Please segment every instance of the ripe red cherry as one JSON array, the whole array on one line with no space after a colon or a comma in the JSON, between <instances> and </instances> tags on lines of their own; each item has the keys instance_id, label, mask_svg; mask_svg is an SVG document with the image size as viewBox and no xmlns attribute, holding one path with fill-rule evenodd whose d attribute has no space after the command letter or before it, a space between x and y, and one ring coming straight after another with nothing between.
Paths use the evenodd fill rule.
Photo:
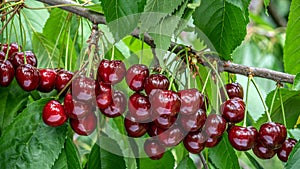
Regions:
<instances>
[{"instance_id":1,"label":"ripe red cherry","mask_svg":"<svg viewBox=\"0 0 300 169\"><path fill-rule=\"evenodd\" d=\"M24 65L20 65L16 70L15 76L18 83L23 90L28 91L32 91L36 89L39 85L40 81L39 70L38 72L37 68L36 68L29 64L22 64Z\"/></svg>"},{"instance_id":2,"label":"ripe red cherry","mask_svg":"<svg viewBox=\"0 0 300 169\"><path fill-rule=\"evenodd\" d=\"M126 73L126 69L125 65L122 61L118 60L113 60L111 61L104 59L100 62L100 64L98 68L98 79L101 79L103 82L108 83L113 85L120 82L124 77Z\"/></svg>"},{"instance_id":3,"label":"ripe red cherry","mask_svg":"<svg viewBox=\"0 0 300 169\"><path fill-rule=\"evenodd\" d=\"M292 138L287 138L289 139L286 139L284 143L283 143L281 148L277 151L277 155L280 160L284 162L287 162L289 155L291 152L293 148L297 143L297 140Z\"/></svg>"},{"instance_id":4,"label":"ripe red cherry","mask_svg":"<svg viewBox=\"0 0 300 169\"><path fill-rule=\"evenodd\" d=\"M0 51L0 61L6 60L5 59L5 53L2 51Z\"/></svg>"},{"instance_id":5,"label":"ripe red cherry","mask_svg":"<svg viewBox=\"0 0 300 169\"><path fill-rule=\"evenodd\" d=\"M160 115L162 116L157 116L156 119L153 120L153 123L160 128L165 129L169 129L175 122L177 118L176 116L166 115Z\"/></svg>"},{"instance_id":6,"label":"ripe red cherry","mask_svg":"<svg viewBox=\"0 0 300 169\"><path fill-rule=\"evenodd\" d=\"M149 122L151 117L150 109L151 105L149 100L147 96L142 95L144 94L137 93L135 93L129 97L128 106L129 111L131 116L132 116L139 122Z\"/></svg>"},{"instance_id":7,"label":"ripe red cherry","mask_svg":"<svg viewBox=\"0 0 300 169\"><path fill-rule=\"evenodd\" d=\"M180 115L179 119L179 123L185 131L192 132L194 132L200 129L204 126L207 116L205 111L201 109L198 109L197 113L190 115Z\"/></svg>"},{"instance_id":8,"label":"ripe red cherry","mask_svg":"<svg viewBox=\"0 0 300 169\"><path fill-rule=\"evenodd\" d=\"M24 52L18 52L14 53L10 58L9 56L9 59L13 65L15 69L21 65L24 64ZM35 67L37 67L37 59L35 55L32 51L25 51L26 59L27 64L29 64Z\"/></svg>"},{"instance_id":9,"label":"ripe red cherry","mask_svg":"<svg viewBox=\"0 0 300 169\"><path fill-rule=\"evenodd\" d=\"M72 127L73 131L79 135L83 135L85 136L89 135L96 129L97 123L97 118L94 112L90 113L85 117L81 119L72 119L71 117L70 121L71 129Z\"/></svg>"},{"instance_id":10,"label":"ripe red cherry","mask_svg":"<svg viewBox=\"0 0 300 169\"><path fill-rule=\"evenodd\" d=\"M276 153L276 150L267 148L262 145L263 144L257 143L252 150L255 155L259 158L264 159L269 159L273 157Z\"/></svg>"},{"instance_id":11,"label":"ripe red cherry","mask_svg":"<svg viewBox=\"0 0 300 169\"><path fill-rule=\"evenodd\" d=\"M126 81L130 89L134 91L140 91L144 89L144 84L145 80L149 75L149 70L147 66L142 64L137 64L133 65L127 70L125 78L126 78Z\"/></svg>"},{"instance_id":12,"label":"ripe red cherry","mask_svg":"<svg viewBox=\"0 0 300 169\"><path fill-rule=\"evenodd\" d=\"M167 146L165 147L170 147L178 145L184 138L185 134L184 132L179 126L173 125L171 128L158 135L158 139L162 145Z\"/></svg>"},{"instance_id":13,"label":"ripe red cherry","mask_svg":"<svg viewBox=\"0 0 300 169\"><path fill-rule=\"evenodd\" d=\"M180 113L184 115L186 115L195 114L198 110L203 105L203 101L204 97L203 96L197 89L193 88L194 89L187 89L179 91L178 93L180 97L181 101Z\"/></svg>"},{"instance_id":14,"label":"ripe red cherry","mask_svg":"<svg viewBox=\"0 0 300 169\"><path fill-rule=\"evenodd\" d=\"M243 88L239 83L235 82L233 83L229 83L224 86L226 90L228 97L231 98L237 97L243 99L243 94L244 96L243 89ZM225 98L224 89L222 88L220 89L221 93L223 99L224 97L224 100L226 100Z\"/></svg>"},{"instance_id":15,"label":"ripe red cherry","mask_svg":"<svg viewBox=\"0 0 300 169\"><path fill-rule=\"evenodd\" d=\"M205 147L211 148L217 146L222 139L222 135L221 137L208 137L206 141Z\"/></svg>"},{"instance_id":16,"label":"ripe red cherry","mask_svg":"<svg viewBox=\"0 0 300 169\"><path fill-rule=\"evenodd\" d=\"M153 137L158 135L165 131L164 129L160 128L156 125L154 125L156 124L152 122L150 123L149 124L149 128L148 126L147 132L151 138L152 137Z\"/></svg>"},{"instance_id":17,"label":"ripe red cherry","mask_svg":"<svg viewBox=\"0 0 300 169\"><path fill-rule=\"evenodd\" d=\"M157 160L162 158L164 154L165 150L165 147L161 145L158 141L152 138L150 138L146 140L144 144L144 150L145 152L148 156L150 158L153 160Z\"/></svg>"},{"instance_id":18,"label":"ripe red cherry","mask_svg":"<svg viewBox=\"0 0 300 169\"><path fill-rule=\"evenodd\" d=\"M124 125L127 132L127 135L131 137L140 137L144 135L147 131L148 127L148 123L140 123L135 120L136 119L130 116L126 116L126 118L124 118Z\"/></svg>"},{"instance_id":19,"label":"ripe red cherry","mask_svg":"<svg viewBox=\"0 0 300 169\"><path fill-rule=\"evenodd\" d=\"M55 70L51 69L39 69L40 79L40 83L37 89L41 92L49 92L53 90L55 86L56 74L57 74Z\"/></svg>"},{"instance_id":20,"label":"ripe red cherry","mask_svg":"<svg viewBox=\"0 0 300 169\"><path fill-rule=\"evenodd\" d=\"M151 95L150 94L153 89L161 89L163 90L168 89L170 81L169 83L169 81L167 77L161 74L153 74L151 75L145 79L144 86L145 91L147 95Z\"/></svg>"},{"instance_id":21,"label":"ripe red cherry","mask_svg":"<svg viewBox=\"0 0 300 169\"><path fill-rule=\"evenodd\" d=\"M97 92L97 96L96 101L99 109L105 109L109 107L113 101L112 97L113 93L112 88L110 84L107 84L101 81L100 83L99 81L99 90Z\"/></svg>"},{"instance_id":22,"label":"ripe red cherry","mask_svg":"<svg viewBox=\"0 0 300 169\"><path fill-rule=\"evenodd\" d=\"M65 114L63 106L57 101L55 100L51 100L45 105L42 114L42 118L45 124L49 125L50 126L55 127L63 125L67 120L67 115Z\"/></svg>"},{"instance_id":23,"label":"ripe red cherry","mask_svg":"<svg viewBox=\"0 0 300 169\"><path fill-rule=\"evenodd\" d=\"M285 127L282 124L273 122L268 122L261 125L259 132L258 138L262 145L270 149L277 149L281 147L281 146L284 142L287 136L287 132Z\"/></svg>"},{"instance_id":24,"label":"ripe red cherry","mask_svg":"<svg viewBox=\"0 0 300 169\"><path fill-rule=\"evenodd\" d=\"M116 117L121 115L125 112L127 103L126 102L126 98L124 94L120 91L115 91L113 95L113 99L112 104L108 106L108 107L104 109L100 109L101 113L108 117Z\"/></svg>"},{"instance_id":25,"label":"ripe red cherry","mask_svg":"<svg viewBox=\"0 0 300 169\"><path fill-rule=\"evenodd\" d=\"M208 137L217 137L221 136L224 132L226 128L226 123L225 119L221 116L217 114L209 114L205 123L204 129Z\"/></svg>"},{"instance_id":26,"label":"ripe red cherry","mask_svg":"<svg viewBox=\"0 0 300 169\"><path fill-rule=\"evenodd\" d=\"M186 135L183 141L183 143L185 147L189 152L194 154L198 154L205 148L205 144L207 139L204 133L200 131L196 131L198 132L192 132Z\"/></svg>"},{"instance_id":27,"label":"ripe red cherry","mask_svg":"<svg viewBox=\"0 0 300 169\"><path fill-rule=\"evenodd\" d=\"M9 85L12 81L14 77L15 73L15 71L12 64L11 65L10 61L6 60L0 60L0 86L6 87L9 86Z\"/></svg>"},{"instance_id":28,"label":"ripe red cherry","mask_svg":"<svg viewBox=\"0 0 300 169\"><path fill-rule=\"evenodd\" d=\"M235 97L237 98L233 98L226 101L221 105L220 110L222 112L222 116L227 122L236 123L240 122L244 119L245 109L245 105L242 99Z\"/></svg>"},{"instance_id":29,"label":"ripe red cherry","mask_svg":"<svg viewBox=\"0 0 300 169\"><path fill-rule=\"evenodd\" d=\"M96 97L96 82L94 79L83 76L77 76L72 82L72 95L75 100L82 101L86 103L90 103L90 105L93 103Z\"/></svg>"},{"instance_id":30,"label":"ripe red cherry","mask_svg":"<svg viewBox=\"0 0 300 169\"><path fill-rule=\"evenodd\" d=\"M58 71L57 74L55 83L55 87L58 92L62 91L66 86L71 79L72 79L73 75L73 73L69 71L67 71L63 69L62 69ZM65 91L66 93L69 88L70 88L71 84L70 84Z\"/></svg>"},{"instance_id":31,"label":"ripe red cherry","mask_svg":"<svg viewBox=\"0 0 300 169\"><path fill-rule=\"evenodd\" d=\"M251 126L245 127L238 126L234 126L229 130L228 134L228 138L231 145L237 150L242 151L246 151L251 149L255 146L257 135L258 137L258 132L255 128Z\"/></svg>"},{"instance_id":32,"label":"ripe red cherry","mask_svg":"<svg viewBox=\"0 0 300 169\"><path fill-rule=\"evenodd\" d=\"M149 98L151 105L153 116L155 118L162 115L167 115L174 116L179 112L181 103L180 99L177 93L173 91L169 90L156 90L154 94L149 97Z\"/></svg>"},{"instance_id":33,"label":"ripe red cherry","mask_svg":"<svg viewBox=\"0 0 300 169\"><path fill-rule=\"evenodd\" d=\"M10 57L16 52L17 52L22 49L21 46L20 46L16 43L11 43L9 46L9 50L8 48L8 44L3 44L2 47L2 51L6 54L8 50L8 57Z\"/></svg>"}]
</instances>

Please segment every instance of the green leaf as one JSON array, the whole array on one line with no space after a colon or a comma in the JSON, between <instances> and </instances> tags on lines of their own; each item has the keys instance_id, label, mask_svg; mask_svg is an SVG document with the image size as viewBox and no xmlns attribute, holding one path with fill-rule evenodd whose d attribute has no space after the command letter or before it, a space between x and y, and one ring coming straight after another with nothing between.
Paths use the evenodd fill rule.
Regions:
<instances>
[{"instance_id":1,"label":"green leaf","mask_svg":"<svg viewBox=\"0 0 300 169\"><path fill-rule=\"evenodd\" d=\"M115 38L116 42L117 42L121 39L127 35L129 35L137 26L139 20L139 16L138 14L139 10L139 6L137 1L127 0L100 0L102 1L102 5L104 12L105 17L109 27Z\"/></svg>"},{"instance_id":2,"label":"green leaf","mask_svg":"<svg viewBox=\"0 0 300 169\"><path fill-rule=\"evenodd\" d=\"M108 168L125 169L126 167L125 162L123 157L121 156L122 152L117 142L105 136L100 135L100 141L96 142L92 148L87 165L87 169L93 169L97 168L108 169Z\"/></svg>"},{"instance_id":3,"label":"green leaf","mask_svg":"<svg viewBox=\"0 0 300 169\"><path fill-rule=\"evenodd\" d=\"M300 44L299 32L298 28L300 27L300 1L294 0L293 0L290 7L290 11L289 16L286 33L286 39L284 47L284 56L283 56L285 72L293 74L297 74L300 70L300 65L299 54L300 48L299 44Z\"/></svg>"},{"instance_id":4,"label":"green leaf","mask_svg":"<svg viewBox=\"0 0 300 169\"><path fill-rule=\"evenodd\" d=\"M66 125L54 128L46 125L43 121L41 116L44 105L50 100L48 99L43 99L34 102L28 105L28 106L4 131L2 136L0 139L0 164L1 168L11 168L9 169L17 168L51 168L55 161L58 157L63 147L66 134Z\"/></svg>"},{"instance_id":5,"label":"green leaf","mask_svg":"<svg viewBox=\"0 0 300 169\"><path fill-rule=\"evenodd\" d=\"M26 92L20 88L16 81L17 80L13 80L11 84L7 87L0 87L0 91L1 95L0 100L0 136L1 138L1 134L5 128L6 127L13 121L19 110L25 106L27 102L27 98L29 94L30 93Z\"/></svg>"},{"instance_id":6,"label":"green leaf","mask_svg":"<svg viewBox=\"0 0 300 169\"><path fill-rule=\"evenodd\" d=\"M54 165L52 168L53 169L63 169L61 168L68 169L80 169L82 168L81 165L78 152L76 147L73 142L68 136L65 141L65 143L64 147Z\"/></svg>"},{"instance_id":7,"label":"green leaf","mask_svg":"<svg viewBox=\"0 0 300 169\"><path fill-rule=\"evenodd\" d=\"M300 168L300 159L299 161L300 155L300 142L298 142L295 146L290 154L287 162L284 167L286 169L296 169Z\"/></svg>"},{"instance_id":8,"label":"green leaf","mask_svg":"<svg viewBox=\"0 0 300 169\"><path fill-rule=\"evenodd\" d=\"M210 160L214 165L215 166L220 169L239 169L240 167L238 162L238 158L236 154L236 153L231 145L228 140L228 136L227 133L224 133L222 137L223 137L221 141L216 147L209 149L209 158Z\"/></svg>"},{"instance_id":9,"label":"green leaf","mask_svg":"<svg viewBox=\"0 0 300 169\"><path fill-rule=\"evenodd\" d=\"M161 159L157 160L153 160L149 158L141 158L140 161L140 169L174 169L175 161L173 156L171 152L170 151L166 151Z\"/></svg>"},{"instance_id":10,"label":"green leaf","mask_svg":"<svg viewBox=\"0 0 300 169\"><path fill-rule=\"evenodd\" d=\"M94 12L102 14L104 13L103 10L102 5L101 7L101 3L96 3L96 4L85 6L83 6L83 7L88 9Z\"/></svg>"},{"instance_id":11,"label":"green leaf","mask_svg":"<svg viewBox=\"0 0 300 169\"><path fill-rule=\"evenodd\" d=\"M254 165L256 169L263 169L263 168L259 163L250 153L246 152L245 153L246 155L249 160L253 165L253 167Z\"/></svg>"},{"instance_id":12,"label":"green leaf","mask_svg":"<svg viewBox=\"0 0 300 169\"><path fill-rule=\"evenodd\" d=\"M187 156L187 157L182 160L178 165L176 168L177 169L196 169L196 167L193 161L190 157Z\"/></svg>"},{"instance_id":13,"label":"green leaf","mask_svg":"<svg viewBox=\"0 0 300 169\"><path fill-rule=\"evenodd\" d=\"M292 89L295 90L300 90L300 73L298 73L295 78L294 81Z\"/></svg>"},{"instance_id":14,"label":"green leaf","mask_svg":"<svg viewBox=\"0 0 300 169\"><path fill-rule=\"evenodd\" d=\"M213 45L211 48L219 53L221 58L227 60L231 59L230 55L236 47L240 45L244 38L246 34L246 28L248 21L248 8L246 8L250 1L248 0L244 0L243 3L238 1L228 0L209 0L201 4L199 8L197 8L193 15L194 20L194 24L207 36L210 42L205 42L209 44L211 42Z\"/></svg>"},{"instance_id":15,"label":"green leaf","mask_svg":"<svg viewBox=\"0 0 300 169\"><path fill-rule=\"evenodd\" d=\"M300 114L300 103L299 105L300 99L300 91L295 91L283 88L282 88L280 89L279 89L281 93L285 112L287 128L289 129L294 128L294 127L297 122L298 117ZM271 117L272 121L278 122L284 124L283 119L282 111L279 94L279 90L276 95L271 114ZM268 94L266 99L266 103L270 111L271 105L271 104L275 91L273 91ZM255 125L257 127L258 127L262 124L268 121L266 114L259 119Z\"/></svg>"}]
</instances>

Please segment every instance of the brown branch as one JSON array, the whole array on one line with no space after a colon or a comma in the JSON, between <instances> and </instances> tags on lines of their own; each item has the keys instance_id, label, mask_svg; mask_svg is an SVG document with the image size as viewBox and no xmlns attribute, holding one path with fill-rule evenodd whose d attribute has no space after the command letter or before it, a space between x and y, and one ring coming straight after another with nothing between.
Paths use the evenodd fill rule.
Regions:
<instances>
[{"instance_id":1,"label":"brown branch","mask_svg":"<svg viewBox=\"0 0 300 169\"><path fill-rule=\"evenodd\" d=\"M227 61L223 61L215 57L213 57L209 55L210 56L207 56L209 60L213 60L218 62L219 68L220 71L231 72L229 73L239 74L247 76L250 74L257 77L260 77L273 80L277 82L280 82L293 83L295 78L295 75L293 75L272 70L264 68L253 67L242 65L237 64ZM97 13L93 13L90 11L88 9L76 6L67 6L63 7L59 7L65 10L86 18L92 22L96 24L106 24L106 22L105 17L101 14ZM68 0L37 0L44 3L51 5L72 4L76 4L75 2ZM147 34L144 35L144 40L151 48L155 48L155 44L152 38ZM140 38L138 29L135 29L132 33L131 35L137 38ZM191 52L201 59L201 53L200 55L198 51L191 49ZM183 47L179 46L174 50L175 53L181 50L182 48ZM173 49L175 47L175 43L172 43L169 50ZM200 61L203 65L207 65L203 59Z\"/></svg>"}]
</instances>

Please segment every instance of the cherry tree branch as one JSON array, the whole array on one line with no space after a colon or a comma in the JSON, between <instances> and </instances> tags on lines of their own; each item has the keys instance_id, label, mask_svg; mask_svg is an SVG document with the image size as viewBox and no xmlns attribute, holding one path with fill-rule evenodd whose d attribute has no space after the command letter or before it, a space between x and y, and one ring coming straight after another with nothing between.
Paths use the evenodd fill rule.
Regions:
<instances>
[{"instance_id":1,"label":"cherry tree branch","mask_svg":"<svg viewBox=\"0 0 300 169\"><path fill-rule=\"evenodd\" d=\"M217 62L219 67L219 71L221 72L223 71L247 76L251 74L253 76L260 77L273 80L279 82L294 83L295 75L284 73L264 68L252 67L238 64L228 61L224 61L210 55L206 55L208 60ZM67 6L59 7L65 10L86 18L95 24L106 24L105 17L101 14L92 12L85 8L78 6L78 4L73 1L69 0L37 0L49 5L53 5L74 4L74 6ZM153 49L155 48L155 44L153 40L147 33L144 37L144 41ZM208 64L200 57L204 57L197 51L191 49L191 52L196 55L199 59L201 64L208 66ZM138 29L135 29L131 34L133 37L140 38ZM179 51L183 48L181 46L177 46L174 52ZM176 46L172 42L170 49L172 49Z\"/></svg>"}]
</instances>

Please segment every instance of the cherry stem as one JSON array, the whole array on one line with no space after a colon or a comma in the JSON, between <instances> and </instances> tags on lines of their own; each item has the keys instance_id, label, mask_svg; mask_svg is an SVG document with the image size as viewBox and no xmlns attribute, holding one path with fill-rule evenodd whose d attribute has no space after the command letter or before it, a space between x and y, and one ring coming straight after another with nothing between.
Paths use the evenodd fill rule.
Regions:
<instances>
[{"instance_id":1,"label":"cherry stem","mask_svg":"<svg viewBox=\"0 0 300 169\"><path fill-rule=\"evenodd\" d=\"M114 60L115 47L114 44L112 48L112 53L111 60Z\"/></svg>"},{"instance_id":2,"label":"cherry stem","mask_svg":"<svg viewBox=\"0 0 300 169\"><path fill-rule=\"evenodd\" d=\"M281 93L281 91L279 88L279 95L281 104L282 114L283 118L284 126L288 126L286 124L286 118L285 113L284 106Z\"/></svg>"},{"instance_id":3,"label":"cherry stem","mask_svg":"<svg viewBox=\"0 0 300 169\"><path fill-rule=\"evenodd\" d=\"M206 85L207 85L209 78L211 74L211 69L209 71L205 80L204 85L203 84L202 91L201 92L202 94L204 94L206 88ZM199 76L200 76L200 72L199 72ZM199 70L198 70L199 71Z\"/></svg>"},{"instance_id":4,"label":"cherry stem","mask_svg":"<svg viewBox=\"0 0 300 169\"><path fill-rule=\"evenodd\" d=\"M274 104L275 100L279 87L280 86L277 86L274 93L271 104L270 109L270 114L272 114Z\"/></svg>"},{"instance_id":5,"label":"cherry stem","mask_svg":"<svg viewBox=\"0 0 300 169\"><path fill-rule=\"evenodd\" d=\"M19 9L19 7L16 7L11 15L6 21L6 22L3 26L0 31L0 34L2 34L2 33L7 26L9 22L10 22L13 17L17 12Z\"/></svg>"},{"instance_id":6,"label":"cherry stem","mask_svg":"<svg viewBox=\"0 0 300 169\"><path fill-rule=\"evenodd\" d=\"M28 9L34 10L49 9L53 8L68 7L82 7L91 1L88 1L82 4L62 4L50 6L42 7L30 7L26 5L24 7Z\"/></svg>"},{"instance_id":7,"label":"cherry stem","mask_svg":"<svg viewBox=\"0 0 300 169\"><path fill-rule=\"evenodd\" d=\"M170 71L171 77L170 83L168 89L169 90L172 88L173 82L175 78L174 75L175 74L178 72L174 71L172 74ZM179 67L182 63L183 61L182 59L181 61L176 63L175 68Z\"/></svg>"},{"instance_id":8,"label":"cherry stem","mask_svg":"<svg viewBox=\"0 0 300 169\"><path fill-rule=\"evenodd\" d=\"M248 77L247 86L246 93L245 108L245 112L243 124L243 127L246 127L247 116L248 112L248 96L250 87L250 83L252 76L253 75L249 75Z\"/></svg>"},{"instance_id":9,"label":"cherry stem","mask_svg":"<svg viewBox=\"0 0 300 169\"><path fill-rule=\"evenodd\" d=\"M141 37L141 44L142 42L141 50L141 54L139 58L139 64L142 64L142 60L144 51L144 34L142 34Z\"/></svg>"},{"instance_id":10,"label":"cherry stem","mask_svg":"<svg viewBox=\"0 0 300 169\"><path fill-rule=\"evenodd\" d=\"M251 78L251 81L255 87L257 91L263 105L266 113L267 115L268 121L271 122L272 122L271 117L266 104L265 104L262 94L257 85L253 77L249 77Z\"/></svg>"},{"instance_id":11,"label":"cherry stem","mask_svg":"<svg viewBox=\"0 0 300 169\"><path fill-rule=\"evenodd\" d=\"M94 54L96 47L93 43L90 48L89 58L88 63L89 61L88 66L87 72L86 76L89 77L90 76L90 72L92 68L94 56Z\"/></svg>"},{"instance_id":12,"label":"cherry stem","mask_svg":"<svg viewBox=\"0 0 300 169\"><path fill-rule=\"evenodd\" d=\"M187 76L188 80L187 78L188 82L188 87L190 90L191 86L191 83L190 70L191 72L190 68L189 57L188 52L189 51L185 50L186 61L188 73L187 74L188 78Z\"/></svg>"},{"instance_id":13,"label":"cherry stem","mask_svg":"<svg viewBox=\"0 0 300 169\"><path fill-rule=\"evenodd\" d=\"M0 9L0 11L4 11L4 10L9 8L12 7L23 4L25 2L23 1L18 1L18 2L8 5ZM18 7L17 6L17 8L18 8Z\"/></svg>"},{"instance_id":14,"label":"cherry stem","mask_svg":"<svg viewBox=\"0 0 300 169\"><path fill-rule=\"evenodd\" d=\"M203 152L199 153L199 157L201 161L201 162L203 165L204 169L209 169L209 168L203 155L202 153Z\"/></svg>"}]
</instances>

